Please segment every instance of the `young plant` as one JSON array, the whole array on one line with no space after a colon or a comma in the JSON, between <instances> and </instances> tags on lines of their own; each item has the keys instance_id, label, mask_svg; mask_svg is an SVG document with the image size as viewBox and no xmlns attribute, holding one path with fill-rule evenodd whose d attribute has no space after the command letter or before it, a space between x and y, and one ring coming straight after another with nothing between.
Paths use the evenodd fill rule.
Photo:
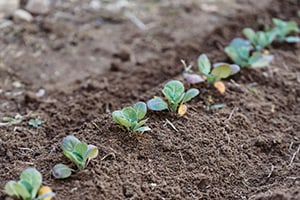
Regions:
<instances>
[{"instance_id":1,"label":"young plant","mask_svg":"<svg viewBox=\"0 0 300 200\"><path fill-rule=\"evenodd\" d=\"M167 100L167 102L163 100L163 99L159 97L155 97L147 102L147 105L150 110L159 111L168 109L173 112L178 112L179 115L182 116L186 113L187 108L185 104L183 104L189 101L199 94L199 90L194 88L190 89L186 92L184 86L181 82L176 80L172 80L167 83L164 87L162 91L162 92Z\"/></svg>"},{"instance_id":2,"label":"young plant","mask_svg":"<svg viewBox=\"0 0 300 200\"><path fill-rule=\"evenodd\" d=\"M225 63L216 63L211 66L211 62L205 54L201 54L198 58L198 71L199 71L201 75L188 73L184 75L187 81L191 83L197 83L197 81L202 82L206 79L209 85L214 85L214 87L218 89L222 95L225 91L225 86L223 82L221 80L237 73L240 71L240 67L237 65L233 64L233 65Z\"/></svg>"},{"instance_id":3,"label":"young plant","mask_svg":"<svg viewBox=\"0 0 300 200\"><path fill-rule=\"evenodd\" d=\"M262 50L267 47L273 42L276 37L276 32L272 31L265 32L263 31L258 31L256 33L253 29L249 28L245 28L244 30L243 28L243 33L245 36L251 43L255 48L255 49L259 51Z\"/></svg>"},{"instance_id":4,"label":"young plant","mask_svg":"<svg viewBox=\"0 0 300 200\"><path fill-rule=\"evenodd\" d=\"M139 131L142 132L151 130L148 126L144 126L144 125L148 119L141 120L145 117L145 116L147 112L147 107L145 103L143 102L138 102L132 106L130 106L126 107L121 110L114 111L112 114L112 117L115 122L125 128L129 131L135 132Z\"/></svg>"},{"instance_id":5,"label":"young plant","mask_svg":"<svg viewBox=\"0 0 300 200\"><path fill-rule=\"evenodd\" d=\"M271 31L272 33L273 31L276 35L276 40L281 42L283 41L287 42L292 43L300 42L300 37L292 35L291 34L299 33L300 32L298 26L296 22L292 21L285 21L275 18L272 19L274 26Z\"/></svg>"},{"instance_id":6,"label":"young plant","mask_svg":"<svg viewBox=\"0 0 300 200\"><path fill-rule=\"evenodd\" d=\"M28 125L33 126L31 127L37 128L42 125L43 122L42 121L40 118L34 118L36 119L31 119L28 121Z\"/></svg>"},{"instance_id":7,"label":"young plant","mask_svg":"<svg viewBox=\"0 0 300 200\"><path fill-rule=\"evenodd\" d=\"M62 141L62 145L61 145L63 152L64 155L68 158L77 166L78 170L82 170L88 165L89 161L97 157L98 153L98 149L97 147L93 145L89 145L86 143L82 142L75 137L73 136L66 136ZM65 178L69 177L74 170L65 165L61 164L56 164L58 165L55 165L52 171L53 176L58 179Z\"/></svg>"},{"instance_id":8,"label":"young plant","mask_svg":"<svg viewBox=\"0 0 300 200\"><path fill-rule=\"evenodd\" d=\"M273 60L274 56L272 55L266 55L256 51L253 52L254 49L250 42L250 41L240 38L236 38L231 41L230 45L225 48L225 53L230 57L233 62L243 68L244 67L248 67L259 68L263 67L268 66L271 61Z\"/></svg>"},{"instance_id":9,"label":"young plant","mask_svg":"<svg viewBox=\"0 0 300 200\"><path fill-rule=\"evenodd\" d=\"M20 176L20 180L18 182L14 181L10 181L4 186L5 193L11 196L14 196L23 200L49 200L53 197L55 196L55 195L50 188L46 186L42 186L42 176L40 172L34 168L28 168L23 171Z\"/></svg>"}]
</instances>

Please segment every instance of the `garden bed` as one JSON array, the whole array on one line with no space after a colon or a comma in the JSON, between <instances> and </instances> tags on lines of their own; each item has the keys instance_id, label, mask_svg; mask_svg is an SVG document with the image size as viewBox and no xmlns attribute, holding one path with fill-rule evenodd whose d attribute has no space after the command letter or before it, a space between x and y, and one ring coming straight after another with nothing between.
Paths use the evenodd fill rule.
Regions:
<instances>
[{"instance_id":1,"label":"garden bed","mask_svg":"<svg viewBox=\"0 0 300 200\"><path fill-rule=\"evenodd\" d=\"M36 129L28 127L26 120L14 126L1 127L0 145L0 187L9 180L15 180L23 169L35 166L43 175L45 184L51 186L57 195L54 199L123 199L127 198L140 199L300 199L300 159L297 153L300 143L300 84L299 45L276 45L270 50L276 57L268 68L260 69L246 69L225 82L228 89L224 95L220 95L215 89L207 87L202 84L194 86L200 88L200 95L189 103L187 114L181 118L167 112L149 112L147 124L152 130L141 135L130 135L114 123L111 117L111 112L140 100L146 101L156 95L159 96L164 83L173 79L183 80L181 73L183 69L179 59L194 61L200 53L205 53L214 61L229 61L222 49L235 37L240 36L244 27L261 28L259 22L270 23L273 17L300 22L297 12L299 8L294 1L272 1L269 7L255 11L248 10L241 14L236 14L227 18L209 33L198 38L191 34L191 38L179 42L173 41L164 31L159 31L161 42L166 44L150 53L152 58L145 62L137 61L135 67L131 67L129 63L131 58L128 52L119 51L115 55L117 62L112 62L110 70L101 75L91 73L85 78L75 82L61 89L61 85L52 84L46 95L40 98L31 92L39 88L35 85L28 85L23 94L13 97L4 95L13 90L8 82L28 80L27 75L18 75L12 70L1 69L3 88L1 104L9 100L11 107L2 115L11 115L18 113L25 115L32 111L43 120L42 126ZM55 180L51 175L50 169L58 162L69 163L61 152L60 141L67 135L74 135L82 140L99 147L99 156L84 170L65 180ZM211 100L215 103L226 104L224 108L206 112L206 106ZM6 199L5 195L1 192L0 199ZM134 42L133 37L128 39L128 43ZM199 32L203 31L204 27L199 27ZM166 120L172 123L173 127Z\"/></svg>"}]
</instances>

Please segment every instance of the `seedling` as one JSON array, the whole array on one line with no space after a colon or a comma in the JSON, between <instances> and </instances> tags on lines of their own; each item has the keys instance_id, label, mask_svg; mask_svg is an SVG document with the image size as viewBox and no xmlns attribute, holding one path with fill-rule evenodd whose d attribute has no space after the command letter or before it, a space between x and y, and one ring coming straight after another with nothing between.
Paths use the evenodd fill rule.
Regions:
<instances>
[{"instance_id":1,"label":"seedling","mask_svg":"<svg viewBox=\"0 0 300 200\"><path fill-rule=\"evenodd\" d=\"M287 42L292 43L300 42L300 37L292 35L290 34L298 33L300 32L298 26L296 22L292 21L285 21L275 18L272 19L274 26L271 31L275 33L276 35L276 40L281 42L283 41Z\"/></svg>"},{"instance_id":2,"label":"seedling","mask_svg":"<svg viewBox=\"0 0 300 200\"><path fill-rule=\"evenodd\" d=\"M62 148L64 155L68 158L77 166L78 170L82 170L88 165L89 161L97 157L98 153L98 149L97 147L93 145L89 145L86 143L82 142L75 137L73 136L68 136L63 139L62 144ZM52 173L54 177L60 179L69 177L74 170L65 165L61 164L58 164L53 168Z\"/></svg>"},{"instance_id":3,"label":"seedling","mask_svg":"<svg viewBox=\"0 0 300 200\"><path fill-rule=\"evenodd\" d=\"M38 126L42 125L42 123L41 119L37 118L33 119L30 119L28 123L29 125L35 128L40 127Z\"/></svg>"},{"instance_id":4,"label":"seedling","mask_svg":"<svg viewBox=\"0 0 300 200\"><path fill-rule=\"evenodd\" d=\"M194 88L190 89L186 92L184 86L181 82L176 80L172 80L167 83L164 87L162 91L162 92L167 100L167 102L163 100L163 99L159 97L155 97L147 102L147 105L150 110L159 111L168 109L173 112L178 112L179 115L182 116L186 113L187 109L186 105L184 103L188 102L189 101L199 94L199 90Z\"/></svg>"},{"instance_id":5,"label":"seedling","mask_svg":"<svg viewBox=\"0 0 300 200\"><path fill-rule=\"evenodd\" d=\"M20 176L20 180L18 182L14 181L10 181L5 185L4 189L7 195L14 196L23 200L49 200L56 195L52 192L51 188L50 188L46 186L42 186L42 176L40 172L34 168L28 168L23 171Z\"/></svg>"},{"instance_id":6,"label":"seedling","mask_svg":"<svg viewBox=\"0 0 300 200\"><path fill-rule=\"evenodd\" d=\"M114 111L112 114L112 117L115 122L123 127L129 131L135 132L139 131L142 132L151 130L148 126L144 126L144 125L147 121L147 119L142 120L145 116L147 112L147 107L145 103L143 102L138 102L132 106L130 106L126 107L121 110Z\"/></svg>"},{"instance_id":7,"label":"seedling","mask_svg":"<svg viewBox=\"0 0 300 200\"><path fill-rule=\"evenodd\" d=\"M237 65L233 64L233 65L225 63L217 63L213 64L213 68L211 65L211 62L205 54L203 54L198 57L198 69L201 75L195 74L190 74L188 71L185 75L186 80L191 83L204 82L201 80L207 80L208 84L213 86L219 90L219 92L223 94L225 91L225 86L223 82L221 82L221 79L228 78L228 77L237 73L240 71L240 67Z\"/></svg>"},{"instance_id":8,"label":"seedling","mask_svg":"<svg viewBox=\"0 0 300 200\"><path fill-rule=\"evenodd\" d=\"M263 67L268 66L271 61L272 61L274 57L273 55L263 54L257 51L252 52L254 49L250 42L250 41L240 38L236 38L231 41L230 45L225 48L225 50L226 54L230 57L233 62L241 67L248 67L259 68Z\"/></svg>"},{"instance_id":9,"label":"seedling","mask_svg":"<svg viewBox=\"0 0 300 200\"><path fill-rule=\"evenodd\" d=\"M225 107L227 105L223 104L214 104L214 100L213 100L212 96L209 95L207 98L206 103L206 107L205 105L206 111L207 112L211 112L213 110L221 109Z\"/></svg>"},{"instance_id":10,"label":"seedling","mask_svg":"<svg viewBox=\"0 0 300 200\"><path fill-rule=\"evenodd\" d=\"M262 50L267 47L273 42L276 37L276 32L274 31L267 31L269 32L259 31L255 32L253 29L249 28L245 28L243 31L243 33L245 36L251 43L255 48L255 49L259 51Z\"/></svg>"}]
</instances>

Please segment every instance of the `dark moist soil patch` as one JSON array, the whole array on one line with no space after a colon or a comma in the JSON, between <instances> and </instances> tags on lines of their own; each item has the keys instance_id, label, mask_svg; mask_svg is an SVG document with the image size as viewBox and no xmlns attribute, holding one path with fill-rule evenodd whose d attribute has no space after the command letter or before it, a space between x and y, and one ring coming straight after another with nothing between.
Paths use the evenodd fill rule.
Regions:
<instances>
[{"instance_id":1,"label":"dark moist soil patch","mask_svg":"<svg viewBox=\"0 0 300 200\"><path fill-rule=\"evenodd\" d=\"M299 46L279 46L271 50L276 56L275 60L269 68L259 70L247 69L226 82L228 89L224 96L218 95L214 89L201 86L201 95L188 104L189 109L187 115L181 118L166 112L161 113L149 112L148 124L153 130L142 135L131 135L123 131L111 121L111 111L139 100L146 100L155 95L161 95L160 91L164 82L174 78L183 79L179 75L183 68L177 63L180 58L195 59L199 53L207 53L212 60L219 61L227 59L222 51L225 45L247 26L258 28L257 24L258 18L270 23L272 17L300 21L296 16L299 9L294 1L273 1L265 12L237 15L215 30L203 41L191 40L177 46L173 46L162 54L160 58L131 70L120 71L118 67L101 77L91 76L88 80L74 83L75 90L68 92L51 92L48 99L40 99L29 93L21 97L15 97L13 102L19 112L24 114L33 109L44 121L43 126L36 129L29 129L25 122L13 130L13 127L1 128L0 164L1 187L8 180L17 179L19 173L26 167L34 166L44 174L44 184L51 186L57 194L56 199L238 199L300 199L300 156L295 154L300 144L300 110L299 106L300 96L299 75L300 71L299 58L300 53ZM54 180L48 171L58 162L70 164L61 152L60 145L61 139L70 133L83 140L98 146L100 150L99 157L84 170L65 180ZM226 104L225 108L207 113L204 109L210 97L216 103ZM165 123L166 119L172 122L177 131ZM1 192L0 199L6 199L5 195Z\"/></svg>"}]
</instances>

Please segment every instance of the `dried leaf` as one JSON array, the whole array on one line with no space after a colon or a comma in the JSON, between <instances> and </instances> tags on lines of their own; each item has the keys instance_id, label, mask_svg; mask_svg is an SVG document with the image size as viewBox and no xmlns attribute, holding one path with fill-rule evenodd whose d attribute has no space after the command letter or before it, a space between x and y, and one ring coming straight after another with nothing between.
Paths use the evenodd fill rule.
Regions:
<instances>
[{"instance_id":1,"label":"dried leaf","mask_svg":"<svg viewBox=\"0 0 300 200\"><path fill-rule=\"evenodd\" d=\"M178 112L179 116L183 116L187 111L187 106L185 104L181 104L178 109Z\"/></svg>"},{"instance_id":2,"label":"dried leaf","mask_svg":"<svg viewBox=\"0 0 300 200\"><path fill-rule=\"evenodd\" d=\"M225 84L223 83L224 82L218 81L214 83L214 87L222 94L224 94L226 89Z\"/></svg>"}]
</instances>

